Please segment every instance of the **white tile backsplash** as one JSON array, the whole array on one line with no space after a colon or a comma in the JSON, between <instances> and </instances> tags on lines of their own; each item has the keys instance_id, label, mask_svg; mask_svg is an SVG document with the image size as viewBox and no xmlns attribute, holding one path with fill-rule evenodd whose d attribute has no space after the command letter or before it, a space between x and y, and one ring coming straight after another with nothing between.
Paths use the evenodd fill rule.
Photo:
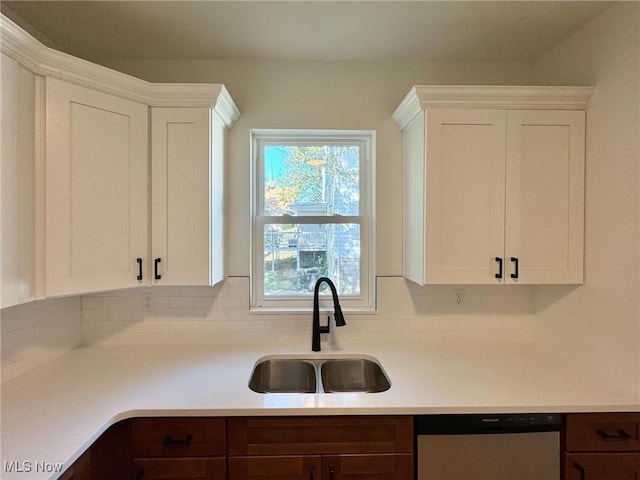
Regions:
<instances>
[{"instance_id":1,"label":"white tile backsplash","mask_svg":"<svg viewBox=\"0 0 640 480\"><path fill-rule=\"evenodd\" d=\"M279 314L253 313L249 311L249 277L232 277L213 287L158 287L137 289L86 296L82 300L82 330L84 343L94 345L143 344L291 344L305 348L310 341L311 327L311 314ZM400 277L378 277L377 282L378 302L376 314L346 314L347 327L332 328L332 340L343 346L377 343L423 343L446 342L496 343L530 342L535 340L535 324L533 312L533 292L529 286L464 286L464 304L456 305L454 292L461 286L418 286ZM143 311L143 294L153 294L153 312Z\"/></svg>"},{"instance_id":2,"label":"white tile backsplash","mask_svg":"<svg viewBox=\"0 0 640 480\"><path fill-rule=\"evenodd\" d=\"M7 381L76 348L82 344L81 297L71 297L67 298L42 300L0 310L1 358L1 371L2 383ZM107 310L101 310L102 314L91 323L93 328L102 328L106 324L113 323ZM119 328L114 328L111 333L117 334Z\"/></svg>"},{"instance_id":3,"label":"white tile backsplash","mask_svg":"<svg viewBox=\"0 0 640 480\"><path fill-rule=\"evenodd\" d=\"M253 313L249 311L249 277L232 277L213 287L148 287L34 302L1 310L0 322L3 382L51 360L82 345L150 345L192 344L227 345L235 344L274 345L296 345L303 349L309 348L311 332L311 313L297 314ZM340 328L332 327L331 341L334 345L346 347L378 343L452 343L522 343L535 341L537 329L533 308L533 290L527 286L464 286L464 304L456 305L455 292L460 286L418 286L400 277L378 277L377 282L377 312L363 314L345 313L347 326ZM152 311L144 311L143 295L153 295Z\"/></svg>"}]
</instances>

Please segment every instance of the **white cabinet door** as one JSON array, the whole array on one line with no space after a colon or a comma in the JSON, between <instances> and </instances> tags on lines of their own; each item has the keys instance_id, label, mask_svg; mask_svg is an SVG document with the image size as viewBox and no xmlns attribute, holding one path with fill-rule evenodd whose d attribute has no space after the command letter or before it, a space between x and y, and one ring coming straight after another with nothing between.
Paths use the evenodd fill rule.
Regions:
<instances>
[{"instance_id":1,"label":"white cabinet door","mask_svg":"<svg viewBox=\"0 0 640 480\"><path fill-rule=\"evenodd\" d=\"M506 282L535 284L556 283L583 283L583 273L585 116L584 111L538 111L522 110L508 112L507 147L507 164L505 256L508 262Z\"/></svg>"},{"instance_id":2,"label":"white cabinet door","mask_svg":"<svg viewBox=\"0 0 640 480\"><path fill-rule=\"evenodd\" d=\"M426 250L425 283L436 284L453 284L498 283L503 280L496 277L499 267L495 257L502 257L504 250L505 158L506 112L502 110L476 109L428 109L426 115Z\"/></svg>"},{"instance_id":3,"label":"white cabinet door","mask_svg":"<svg viewBox=\"0 0 640 480\"><path fill-rule=\"evenodd\" d=\"M214 173L211 110L207 108L152 108L152 255L154 264L153 283L161 285L210 285L212 281L212 264L220 261L213 256L211 237L214 222L212 216L213 182L221 181Z\"/></svg>"},{"instance_id":4,"label":"white cabinet door","mask_svg":"<svg viewBox=\"0 0 640 480\"><path fill-rule=\"evenodd\" d=\"M36 76L21 66L13 59L1 53L1 115L1 197L2 218L1 229L2 263L1 308L7 307L36 299L36 248L35 239L36 217L36 192L35 188L36 174Z\"/></svg>"},{"instance_id":5,"label":"white cabinet door","mask_svg":"<svg viewBox=\"0 0 640 480\"><path fill-rule=\"evenodd\" d=\"M148 217L148 106L47 77L46 88L46 279L46 295L52 296L131 287L147 283Z\"/></svg>"}]
</instances>

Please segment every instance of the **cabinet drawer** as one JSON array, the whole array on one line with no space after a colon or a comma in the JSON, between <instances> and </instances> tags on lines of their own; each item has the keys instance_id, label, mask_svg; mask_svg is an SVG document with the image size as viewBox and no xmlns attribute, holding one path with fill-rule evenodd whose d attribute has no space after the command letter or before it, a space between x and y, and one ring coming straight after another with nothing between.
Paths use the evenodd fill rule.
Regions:
<instances>
[{"instance_id":1,"label":"cabinet drawer","mask_svg":"<svg viewBox=\"0 0 640 480\"><path fill-rule=\"evenodd\" d=\"M316 479L320 480L321 476L321 456L316 456L284 455L282 456L264 456L230 457L228 460L228 480L268 479L271 480L279 479L288 480L303 480Z\"/></svg>"},{"instance_id":2,"label":"cabinet drawer","mask_svg":"<svg viewBox=\"0 0 640 480\"><path fill-rule=\"evenodd\" d=\"M196 457L192 458L181 458L133 459L133 477L137 480L223 480L226 478L226 463L224 457L218 458L209 458Z\"/></svg>"},{"instance_id":3,"label":"cabinet drawer","mask_svg":"<svg viewBox=\"0 0 640 480\"><path fill-rule=\"evenodd\" d=\"M133 447L134 457L188 457L225 455L225 420L221 418L140 418L133 421Z\"/></svg>"},{"instance_id":4,"label":"cabinet drawer","mask_svg":"<svg viewBox=\"0 0 640 480\"><path fill-rule=\"evenodd\" d=\"M251 417L235 417L228 420L229 455L276 455L299 454L354 453L411 453L413 449L413 422L411 417L352 417L335 416L331 417L283 417L279 418Z\"/></svg>"},{"instance_id":5,"label":"cabinet drawer","mask_svg":"<svg viewBox=\"0 0 640 480\"><path fill-rule=\"evenodd\" d=\"M567 416L566 425L565 449L569 451L616 451L621 452L640 451L640 413L608 413L606 414L572 414Z\"/></svg>"},{"instance_id":6,"label":"cabinet drawer","mask_svg":"<svg viewBox=\"0 0 640 480\"><path fill-rule=\"evenodd\" d=\"M333 455L323 457L323 478L350 479L350 478L367 479L403 480L413 478L413 472L414 458L412 454L381 454L377 455Z\"/></svg>"},{"instance_id":7,"label":"cabinet drawer","mask_svg":"<svg viewBox=\"0 0 640 480\"><path fill-rule=\"evenodd\" d=\"M578 454L565 454L563 460L563 468L564 472L563 479L568 480L637 480L640 476L640 453L582 453Z\"/></svg>"}]
</instances>

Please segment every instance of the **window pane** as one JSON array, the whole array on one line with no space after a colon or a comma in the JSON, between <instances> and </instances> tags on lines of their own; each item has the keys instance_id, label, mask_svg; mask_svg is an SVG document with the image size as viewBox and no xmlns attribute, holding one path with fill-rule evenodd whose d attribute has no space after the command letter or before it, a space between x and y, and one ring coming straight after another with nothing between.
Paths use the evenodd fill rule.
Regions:
<instances>
[{"instance_id":1,"label":"window pane","mask_svg":"<svg viewBox=\"0 0 640 480\"><path fill-rule=\"evenodd\" d=\"M315 215L359 215L359 147L355 145L325 145L319 146L297 145L265 145L264 150L264 214L268 216L285 215L283 214L308 216Z\"/></svg>"},{"instance_id":2,"label":"window pane","mask_svg":"<svg viewBox=\"0 0 640 480\"><path fill-rule=\"evenodd\" d=\"M360 224L346 223L344 224L266 224L264 230L264 296L285 296L312 295L316 280L324 275L334 281L340 295L360 295ZM324 284L322 292L327 288Z\"/></svg>"}]
</instances>

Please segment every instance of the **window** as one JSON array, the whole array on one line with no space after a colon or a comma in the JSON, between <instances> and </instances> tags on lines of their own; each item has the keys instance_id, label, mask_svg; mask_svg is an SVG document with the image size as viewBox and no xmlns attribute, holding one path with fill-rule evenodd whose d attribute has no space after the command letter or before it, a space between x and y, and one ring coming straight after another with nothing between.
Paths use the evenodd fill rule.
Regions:
<instances>
[{"instance_id":1,"label":"window","mask_svg":"<svg viewBox=\"0 0 640 480\"><path fill-rule=\"evenodd\" d=\"M253 308L292 310L311 309L315 281L321 277L329 277L336 285L342 306L346 309L359 310L373 309L374 301L373 201L375 132L351 131L252 130L253 185L251 302ZM325 283L321 293L327 293Z\"/></svg>"}]
</instances>

